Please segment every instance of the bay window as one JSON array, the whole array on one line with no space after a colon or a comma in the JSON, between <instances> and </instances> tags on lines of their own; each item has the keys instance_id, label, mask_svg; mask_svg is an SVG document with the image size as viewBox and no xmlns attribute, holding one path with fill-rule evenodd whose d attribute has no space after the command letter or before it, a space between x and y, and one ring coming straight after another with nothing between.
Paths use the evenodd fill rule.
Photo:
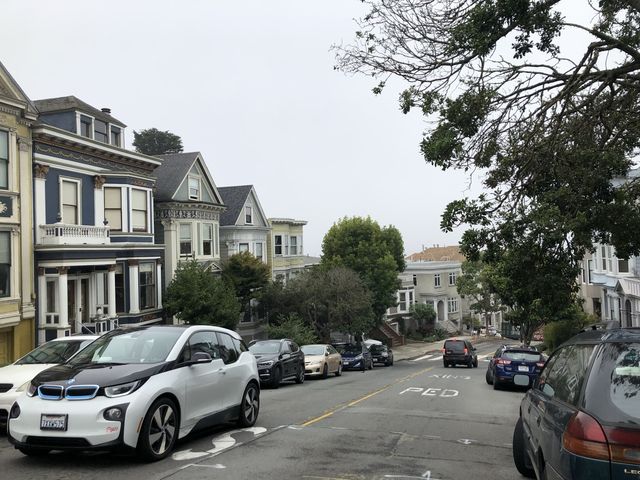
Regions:
<instances>
[{"instance_id":1,"label":"bay window","mask_svg":"<svg viewBox=\"0 0 640 480\"><path fill-rule=\"evenodd\" d=\"M141 310L151 309L155 307L155 294L156 290L155 283L155 263L151 262L147 263L139 263L139 306Z\"/></svg>"},{"instance_id":2,"label":"bay window","mask_svg":"<svg viewBox=\"0 0 640 480\"><path fill-rule=\"evenodd\" d=\"M148 202L147 190L131 189L132 209L132 228L134 232L147 232L148 230L147 222Z\"/></svg>"},{"instance_id":3,"label":"bay window","mask_svg":"<svg viewBox=\"0 0 640 480\"><path fill-rule=\"evenodd\" d=\"M121 189L112 187L104 187L104 203L105 207L104 214L109 226L112 231L122 231L122 208Z\"/></svg>"},{"instance_id":4,"label":"bay window","mask_svg":"<svg viewBox=\"0 0 640 480\"><path fill-rule=\"evenodd\" d=\"M0 131L0 188L4 189L8 189L9 167L9 135L7 131Z\"/></svg>"},{"instance_id":5,"label":"bay window","mask_svg":"<svg viewBox=\"0 0 640 480\"><path fill-rule=\"evenodd\" d=\"M202 224L202 248L201 253L205 256L213 256L213 224Z\"/></svg>"},{"instance_id":6,"label":"bay window","mask_svg":"<svg viewBox=\"0 0 640 480\"><path fill-rule=\"evenodd\" d=\"M0 297L9 297L11 285L10 279L11 275L11 232L3 231L0 234Z\"/></svg>"},{"instance_id":7,"label":"bay window","mask_svg":"<svg viewBox=\"0 0 640 480\"><path fill-rule=\"evenodd\" d=\"M191 255L193 250L192 249L192 233L191 224L180 224L180 228L179 232L180 238L179 237L180 247L180 255Z\"/></svg>"}]
</instances>

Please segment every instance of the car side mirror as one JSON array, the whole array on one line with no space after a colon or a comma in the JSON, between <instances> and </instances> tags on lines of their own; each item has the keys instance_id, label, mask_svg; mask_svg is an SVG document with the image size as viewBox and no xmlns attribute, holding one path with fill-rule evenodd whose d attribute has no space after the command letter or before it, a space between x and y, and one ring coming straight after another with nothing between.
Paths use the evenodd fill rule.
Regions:
<instances>
[{"instance_id":1,"label":"car side mirror","mask_svg":"<svg viewBox=\"0 0 640 480\"><path fill-rule=\"evenodd\" d=\"M328 357L329 355L329 353L327 352L325 352L325 356Z\"/></svg>"},{"instance_id":2,"label":"car side mirror","mask_svg":"<svg viewBox=\"0 0 640 480\"><path fill-rule=\"evenodd\" d=\"M197 352L192 355L191 360L187 363L190 365L200 364L211 363L213 359L208 353L202 352Z\"/></svg>"},{"instance_id":3,"label":"car side mirror","mask_svg":"<svg viewBox=\"0 0 640 480\"><path fill-rule=\"evenodd\" d=\"M476 347L472 347L473 351L476 351L478 349Z\"/></svg>"}]
</instances>

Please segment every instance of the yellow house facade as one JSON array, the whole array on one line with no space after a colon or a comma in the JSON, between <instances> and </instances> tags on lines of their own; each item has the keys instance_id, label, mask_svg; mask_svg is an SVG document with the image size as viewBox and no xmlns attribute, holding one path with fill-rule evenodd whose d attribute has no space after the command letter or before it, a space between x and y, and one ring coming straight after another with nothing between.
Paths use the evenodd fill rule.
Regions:
<instances>
[{"instance_id":1,"label":"yellow house facade","mask_svg":"<svg viewBox=\"0 0 640 480\"><path fill-rule=\"evenodd\" d=\"M35 344L35 315L34 268L33 261L32 158L31 125L37 118L37 111L32 103L0 62L0 366L9 363L28 352Z\"/></svg>"},{"instance_id":2,"label":"yellow house facade","mask_svg":"<svg viewBox=\"0 0 640 480\"><path fill-rule=\"evenodd\" d=\"M268 256L268 263L272 269L273 280L279 280L285 283L305 269L305 258L303 252L303 228L307 223L306 221L287 218L270 218L271 232L268 238L268 244L267 248Z\"/></svg>"}]
</instances>

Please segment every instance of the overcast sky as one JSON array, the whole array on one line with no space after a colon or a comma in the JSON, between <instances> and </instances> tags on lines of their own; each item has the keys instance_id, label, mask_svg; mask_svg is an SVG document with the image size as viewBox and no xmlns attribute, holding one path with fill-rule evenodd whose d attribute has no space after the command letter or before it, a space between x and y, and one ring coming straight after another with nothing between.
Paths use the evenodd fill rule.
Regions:
<instances>
[{"instance_id":1,"label":"overcast sky","mask_svg":"<svg viewBox=\"0 0 640 480\"><path fill-rule=\"evenodd\" d=\"M382 225L393 224L403 235L407 255L420 250L423 245L458 243L461 233L445 234L439 230L440 215L448 202L467 194L468 179L461 173L441 171L424 163L419 149L424 123L418 114L403 115L398 108L399 85L376 97L370 92L377 80L335 72L331 44L350 42L356 29L354 19L364 13L360 0L178 1L152 0L72 1L3 0L0 59L32 100L73 94L97 108L110 107L113 115L128 126L127 144L130 148L133 130L154 127L181 135L186 151L201 151L218 186L253 184L267 216L305 219L305 253L320 255L323 235L341 216L370 216Z\"/></svg>"}]
</instances>

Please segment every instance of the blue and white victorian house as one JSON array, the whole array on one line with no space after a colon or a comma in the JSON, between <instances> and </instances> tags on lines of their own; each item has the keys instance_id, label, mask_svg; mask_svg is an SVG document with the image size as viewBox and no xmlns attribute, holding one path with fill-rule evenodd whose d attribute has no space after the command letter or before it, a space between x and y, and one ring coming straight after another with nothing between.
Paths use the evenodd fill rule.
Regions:
<instances>
[{"instance_id":1,"label":"blue and white victorian house","mask_svg":"<svg viewBox=\"0 0 640 480\"><path fill-rule=\"evenodd\" d=\"M123 149L125 125L113 117L109 109L96 109L74 96L35 101L40 118L33 128L35 264L36 270L38 332L38 342L79 332L102 332L114 328L119 324L152 323L162 321L162 261L164 246L154 244L153 192L155 181L152 171L162 163L160 159Z\"/></svg>"}]
</instances>

